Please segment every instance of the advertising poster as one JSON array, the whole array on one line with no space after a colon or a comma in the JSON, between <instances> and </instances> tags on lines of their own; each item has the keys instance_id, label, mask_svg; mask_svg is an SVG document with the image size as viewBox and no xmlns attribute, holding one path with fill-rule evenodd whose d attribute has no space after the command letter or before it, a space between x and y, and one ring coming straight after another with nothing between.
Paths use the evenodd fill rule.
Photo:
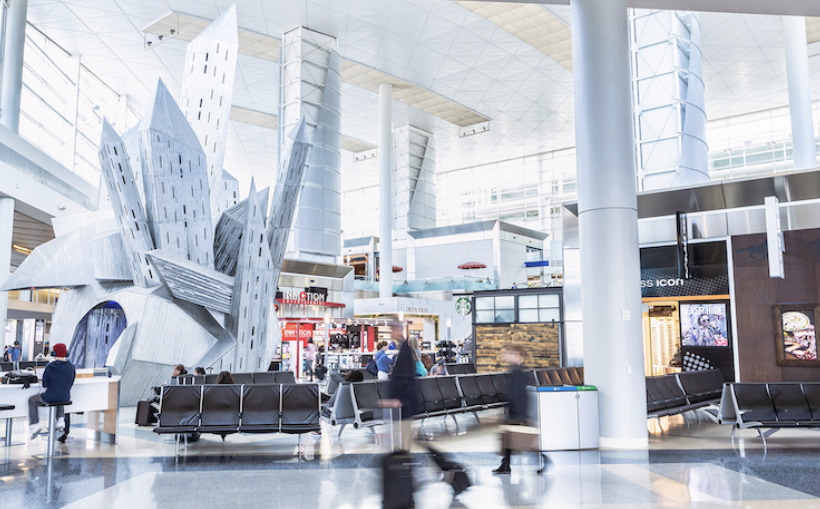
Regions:
<instances>
[{"instance_id":1,"label":"advertising poster","mask_svg":"<svg viewBox=\"0 0 820 509\"><path fill-rule=\"evenodd\" d=\"M680 303L681 338L682 346L703 347L729 347L729 341L727 325L727 303Z\"/></svg>"}]
</instances>

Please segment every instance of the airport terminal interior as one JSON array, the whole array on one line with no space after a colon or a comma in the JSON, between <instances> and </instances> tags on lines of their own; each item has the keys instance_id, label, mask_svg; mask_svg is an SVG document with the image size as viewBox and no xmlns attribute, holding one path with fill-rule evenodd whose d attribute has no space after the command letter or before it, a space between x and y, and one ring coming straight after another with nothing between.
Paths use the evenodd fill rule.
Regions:
<instances>
[{"instance_id":1,"label":"airport terminal interior","mask_svg":"<svg viewBox=\"0 0 820 509\"><path fill-rule=\"evenodd\" d=\"M0 0L0 311L5 323L0 374L0 503L1 507L107 507L460 508L649 507L820 508L820 365L816 334L820 305L820 5L816 0L113 0Z\"/></svg>"}]
</instances>

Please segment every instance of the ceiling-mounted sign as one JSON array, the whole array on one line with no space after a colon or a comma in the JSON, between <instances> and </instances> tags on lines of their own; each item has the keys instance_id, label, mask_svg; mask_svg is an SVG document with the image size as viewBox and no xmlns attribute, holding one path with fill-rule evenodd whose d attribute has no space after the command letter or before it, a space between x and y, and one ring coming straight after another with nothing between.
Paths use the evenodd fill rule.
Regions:
<instances>
[{"instance_id":1,"label":"ceiling-mounted sign","mask_svg":"<svg viewBox=\"0 0 820 509\"><path fill-rule=\"evenodd\" d=\"M676 260L677 264L678 277L684 279L691 279L689 268L689 255L688 218L686 213L680 212L676 212L677 240Z\"/></svg>"}]
</instances>

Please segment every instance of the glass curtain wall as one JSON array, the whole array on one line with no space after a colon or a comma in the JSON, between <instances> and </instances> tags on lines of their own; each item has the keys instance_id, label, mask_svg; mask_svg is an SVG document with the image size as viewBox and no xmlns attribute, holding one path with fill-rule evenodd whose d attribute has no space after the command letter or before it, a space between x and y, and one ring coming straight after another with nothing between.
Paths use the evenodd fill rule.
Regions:
<instances>
[{"instance_id":1,"label":"glass curtain wall","mask_svg":"<svg viewBox=\"0 0 820 509\"><path fill-rule=\"evenodd\" d=\"M29 23L26 30L24 57L23 84L21 97L20 136L39 148L45 153L85 180L95 185L99 184L99 164L97 156L97 147L101 135L102 121L104 116L121 132L135 124L139 117L128 104L127 97L116 93L81 63L80 56L71 55Z\"/></svg>"}]
</instances>

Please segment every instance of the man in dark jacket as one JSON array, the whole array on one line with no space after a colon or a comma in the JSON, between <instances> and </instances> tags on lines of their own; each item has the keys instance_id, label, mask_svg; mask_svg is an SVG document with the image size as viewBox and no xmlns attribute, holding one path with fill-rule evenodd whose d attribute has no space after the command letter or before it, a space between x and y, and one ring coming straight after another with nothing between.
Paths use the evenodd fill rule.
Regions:
<instances>
[{"instance_id":1,"label":"man in dark jacket","mask_svg":"<svg viewBox=\"0 0 820 509\"><path fill-rule=\"evenodd\" d=\"M423 401L419 384L416 378L416 363L413 350L404 336L403 332L404 324L395 324L391 327L393 339L400 343L399 352L396 357L389 383L389 389L390 399L383 402L387 406L401 409L401 416L402 448L409 451L413 441L413 417L423 411Z\"/></svg>"},{"instance_id":2,"label":"man in dark jacket","mask_svg":"<svg viewBox=\"0 0 820 509\"><path fill-rule=\"evenodd\" d=\"M42 385L46 390L29 398L29 414L30 432L33 439L39 433L42 427L39 423L38 404L42 402L53 402L70 401L70 392L74 382L75 374L75 367L66 360L67 354L66 344L58 343L53 348L55 360L47 365L43 373ZM64 407L57 407L57 429L64 427Z\"/></svg>"},{"instance_id":3,"label":"man in dark jacket","mask_svg":"<svg viewBox=\"0 0 820 509\"><path fill-rule=\"evenodd\" d=\"M507 425L525 425L529 423L530 417L529 400L527 392L527 385L530 380L524 372L522 368L525 350L519 345L514 344L506 346L502 352L502 358L511 367L507 375L508 383ZM501 465L492 472L496 474L511 474L511 449L505 448ZM548 459L542 453L545 463Z\"/></svg>"}]
</instances>

